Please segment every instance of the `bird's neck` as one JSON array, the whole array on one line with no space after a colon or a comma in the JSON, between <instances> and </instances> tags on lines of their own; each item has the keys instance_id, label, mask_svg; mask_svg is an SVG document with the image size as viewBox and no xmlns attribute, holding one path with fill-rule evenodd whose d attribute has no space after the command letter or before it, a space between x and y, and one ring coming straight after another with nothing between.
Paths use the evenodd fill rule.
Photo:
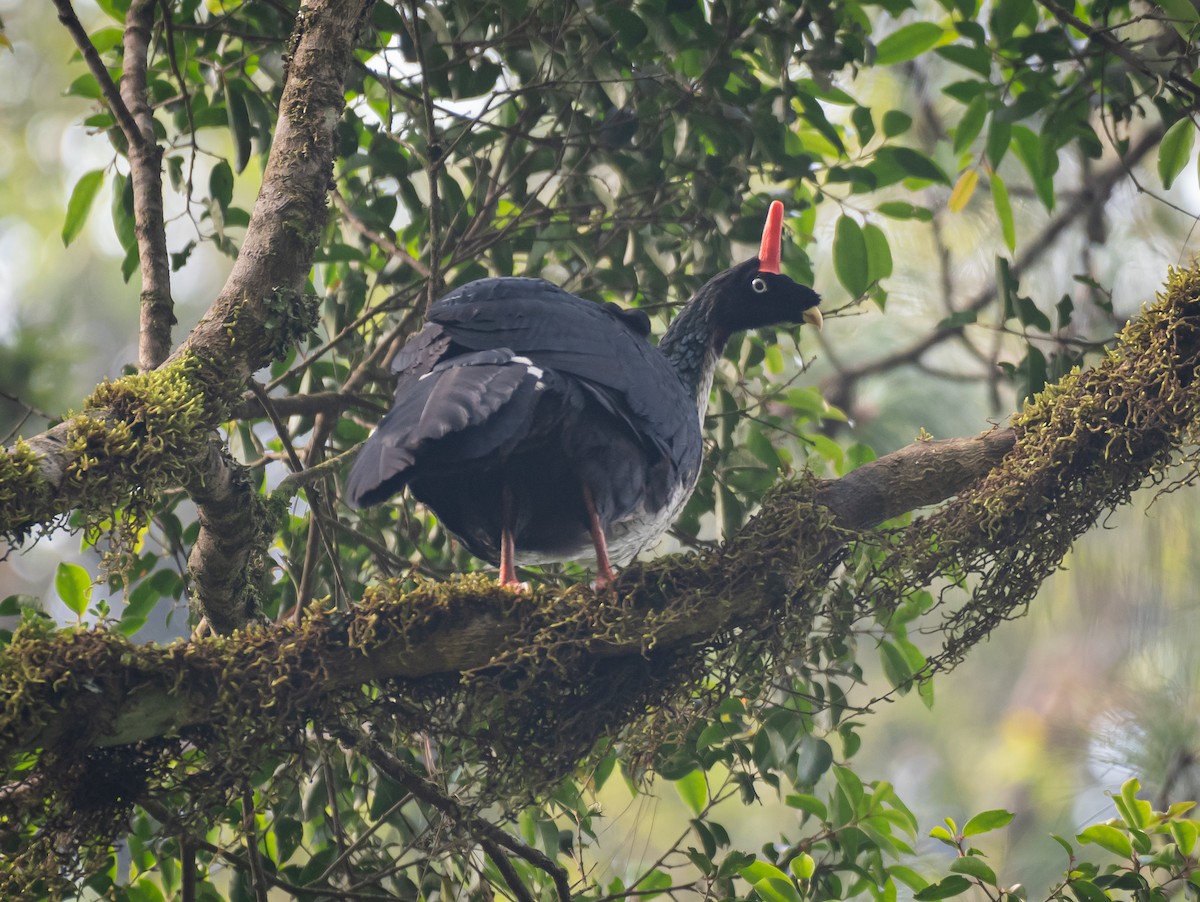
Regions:
<instances>
[{"instance_id":1,"label":"bird's neck","mask_svg":"<svg viewBox=\"0 0 1200 902\"><path fill-rule=\"evenodd\" d=\"M706 296L703 290L677 315L659 343L659 348L679 377L691 396L695 398L699 417L703 421L707 408L716 366L729 336L720 331L715 321L712 299Z\"/></svg>"}]
</instances>

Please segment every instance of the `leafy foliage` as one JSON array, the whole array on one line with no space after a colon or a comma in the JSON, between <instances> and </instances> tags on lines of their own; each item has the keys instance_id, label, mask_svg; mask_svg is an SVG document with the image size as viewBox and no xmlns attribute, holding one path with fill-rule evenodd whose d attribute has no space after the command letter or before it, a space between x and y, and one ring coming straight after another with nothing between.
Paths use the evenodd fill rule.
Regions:
<instances>
[{"instance_id":1,"label":"leafy foliage","mask_svg":"<svg viewBox=\"0 0 1200 902\"><path fill-rule=\"evenodd\" d=\"M1191 163L1197 100L1190 43L1200 19L1187 2L1135 14L1123 3L1067 9L1023 0L812 4L670 0L576 4L547 0L377 2L363 26L336 135L334 203L307 286L319 306L317 329L297 342L278 298L276 358L256 395L228 414L222 433L259 493L283 510L269 553L279 568L257 594L263 621L279 621L329 595L329 607L354 603L382 575L401 587L478 568L423 509L409 505L350 514L327 503L332 481L278 485L281 468L310 468L357 445L387 400L386 354L419 325L422 306L449 288L486 275L541 274L588 298L638 304L661 321L708 276L750 252L768 195L785 200L790 216L784 271L825 292L828 306L856 313L866 300L885 312L898 262L894 227L950 229L968 213L994 217L1007 254L996 259L995 289L967 302L953 298L929 345L959 340L1024 399L1059 381L1115 333L1106 287L1083 272L1083 297L1021 295L1022 262L1052 240L1013 209L1024 196L1062 218L1070 165L1111 164L1107 192L1152 148L1164 191ZM220 763L219 745L155 743L62 763L77 775L111 774L107 797L80 779L54 810L82 814L41 834L25 805L38 788L19 779L6 789L0 841L8 853L90 830L87 856L64 844L6 876L10 891L51 897L80 888L112 899L264 899L270 887L295 895L355 898L536 898L564 891L600 900L698 892L715 898L939 900L978 889L995 898L1027 899L1021 885L1003 885L974 838L1005 827L1010 815L994 810L931 831L956 854L947 867L917 865L922 830L889 783L864 780L853 768L865 714L849 700L878 660L884 693L934 695L916 628L939 603L925 590L865 609L861 600L893 564L878 546L855 547L832 590L845 619L738 647L703 648L687 692L639 744L610 731L596 747L582 724L568 763L587 762L577 773L514 774L528 794L498 811L481 775L521 757L487 733L487 716L445 688L454 710L438 723L412 718L415 700L372 686L347 706L407 725L382 738L301 718L245 756L256 766L199 807L184 779L173 795L148 800L134 757L158 773L195 774ZM202 244L236 259L250 218L249 203L270 151L299 10L290 2L216 4L174 0L155 9L146 86L167 183L192 232L169 249L179 272ZM677 525L677 539L703 550L741 525L777 479L801 469L842 475L874 456L841 434L854 382L844 375L829 401L810 385L793 337L733 341L717 374L702 482ZM64 563L54 583L69 611L129 637L186 591L186 556L200 529L189 507L164 488L188 462L155 462L153 446L168 426L198 444L217 414L192 417L158 396L178 389L162 373L102 388L110 403L132 385L156 390L126 400L144 431L117 443L101 421L86 435L98 461L156 474L133 504L77 514L90 536L117 523L123 553L104 587L124 598L117 618L82 567ZM1130 782L1114 800L1119 818L1080 831L1053 899L1159 898L1193 877L1197 825L1180 805L1155 813ZM95 73L82 67L66 92L97 103L83 124L112 142L112 163L81 175L65 205L62 242L78 241L106 181L125 280L139 270L138 214L125 137ZM691 818L650 868L620 871L602 840L601 806L617 784L642 794L650 771L674 785ZM736 841L724 823L732 802L750 806L769 795L796 812L786 836ZM91 30L90 43L109 71L125 69L127 0L100 0L107 21ZM26 516L39 487L5 494L8 483L32 479L27 448L0 464L0 502ZM556 724L537 716L544 686L496 684L496 695L524 693L528 745ZM870 77L922 80L936 96L879 97ZM25 601L12 598L0 613L25 612L22 639L54 631ZM588 688L651 704L625 682L590 674ZM556 567L535 575L548 584L575 582L579 568ZM986 533L1000 513L957 507ZM464 709L474 716L466 736L441 729ZM1012 354L980 349L996 333L1010 333ZM1058 390L1025 414L1052 419ZM982 608L976 640L1007 610ZM1114 431L1106 420L1087 438L1103 443ZM1164 445L1130 464L1162 463ZM933 548L946 521L929 520Z\"/></svg>"}]
</instances>

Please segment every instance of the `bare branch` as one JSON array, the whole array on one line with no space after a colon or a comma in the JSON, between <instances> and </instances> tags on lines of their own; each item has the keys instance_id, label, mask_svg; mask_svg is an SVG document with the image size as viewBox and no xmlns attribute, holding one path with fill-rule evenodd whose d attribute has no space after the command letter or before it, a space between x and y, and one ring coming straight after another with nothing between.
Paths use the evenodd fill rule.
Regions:
<instances>
[{"instance_id":1,"label":"bare branch","mask_svg":"<svg viewBox=\"0 0 1200 902\"><path fill-rule=\"evenodd\" d=\"M147 62L157 0L133 0L127 13L124 34L124 71L120 88L122 97L138 128L142 140L130 143L129 156L134 203L135 227L142 278L139 353L139 369L144 372L157 368L167 357L171 348L171 328L176 322L171 292L169 258L165 232L161 167L162 151L155 139L153 114L148 102Z\"/></svg>"},{"instance_id":2,"label":"bare branch","mask_svg":"<svg viewBox=\"0 0 1200 902\"><path fill-rule=\"evenodd\" d=\"M127 141L131 147L143 143L144 139L141 129L123 100L121 92L110 76L107 69L74 11L69 0L53 0L60 21L70 34L81 54L89 70L98 83L106 104L112 113Z\"/></svg>"},{"instance_id":3,"label":"bare branch","mask_svg":"<svg viewBox=\"0 0 1200 902\"><path fill-rule=\"evenodd\" d=\"M1129 148L1128 152L1095 175L1084 190L1080 192L1030 240L1011 268L1015 279L1041 259L1056 246L1057 241L1072 224L1103 206L1114 189L1136 164L1161 141L1164 131L1161 125L1149 129ZM917 362L931 349L962 335L967 326L959 324L937 329L910 345L879 358L839 372L829 380L827 394L840 406L848 406L843 401L851 396L857 383L865 378L887 372L898 367ZM995 301L997 286L993 281L961 308L959 312L980 311Z\"/></svg>"}]
</instances>

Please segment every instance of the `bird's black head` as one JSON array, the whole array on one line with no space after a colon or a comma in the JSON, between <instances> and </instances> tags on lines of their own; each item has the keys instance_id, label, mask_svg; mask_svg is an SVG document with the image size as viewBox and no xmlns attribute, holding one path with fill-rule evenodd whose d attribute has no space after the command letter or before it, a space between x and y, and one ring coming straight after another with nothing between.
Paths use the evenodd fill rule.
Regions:
<instances>
[{"instance_id":1,"label":"bird's black head","mask_svg":"<svg viewBox=\"0 0 1200 902\"><path fill-rule=\"evenodd\" d=\"M718 337L722 344L733 333L747 329L786 323L808 322L820 329L822 324L818 295L808 286L800 285L781 273L783 204L775 200L770 206L758 257L746 261L723 273L706 286L714 288L712 313Z\"/></svg>"},{"instance_id":2,"label":"bird's black head","mask_svg":"<svg viewBox=\"0 0 1200 902\"><path fill-rule=\"evenodd\" d=\"M709 284L716 289L713 296L712 315L715 327L726 338L739 331L780 324L807 322L821 329L822 319L819 307L820 297L814 290L779 273L763 269L760 258L752 258L724 272Z\"/></svg>"}]
</instances>

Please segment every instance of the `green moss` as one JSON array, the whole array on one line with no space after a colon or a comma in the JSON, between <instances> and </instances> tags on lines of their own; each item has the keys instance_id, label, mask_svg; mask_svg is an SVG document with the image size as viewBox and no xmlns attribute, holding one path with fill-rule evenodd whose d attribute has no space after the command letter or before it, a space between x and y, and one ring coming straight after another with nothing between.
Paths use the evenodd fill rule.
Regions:
<instances>
[{"instance_id":1,"label":"green moss","mask_svg":"<svg viewBox=\"0 0 1200 902\"><path fill-rule=\"evenodd\" d=\"M972 597L945 623L946 644L935 666L951 666L1001 621L1022 614L1047 576L1059 567L1074 540L1108 511L1127 502L1139 486L1164 482L1177 464L1184 464L1183 482L1200 476L1197 446L1200 405L1200 269L1171 270L1164 292L1120 333L1117 344L1093 370L1073 372L1034 398L1012 422L1018 437L1013 451L984 479L935 514L917 523L898 540L880 571L873 594L875 604L886 609L901 603L905 593L941 577L970 582Z\"/></svg>"},{"instance_id":2,"label":"green moss","mask_svg":"<svg viewBox=\"0 0 1200 902\"><path fill-rule=\"evenodd\" d=\"M196 355L188 355L164 369L103 382L85 402L83 412L67 417L62 448L66 458L61 487L56 490L43 477L37 455L22 441L0 454L0 533L19 539L36 525L51 523L63 513L63 498L82 509L87 527L121 519L134 522L144 515L157 491L180 484L198 455L203 452L211 430L223 419L240 389L240 381L220 375L221 369L203 363Z\"/></svg>"},{"instance_id":3,"label":"green moss","mask_svg":"<svg viewBox=\"0 0 1200 902\"><path fill-rule=\"evenodd\" d=\"M315 329L319 315L319 299L313 295L308 295L288 289L279 289L275 293L252 304L243 303L236 307L228 323L227 330L233 347L241 349L244 342L251 342L256 350L250 356L257 360L273 360L282 358L299 342L303 341ZM298 216L296 222L309 223L312 217Z\"/></svg>"},{"instance_id":4,"label":"green moss","mask_svg":"<svg viewBox=\"0 0 1200 902\"><path fill-rule=\"evenodd\" d=\"M0 524L28 524L38 519L42 513L48 509L52 492L51 487L42 476L38 466L38 456L23 439L19 439L0 456ZM20 537L23 531L19 528L13 531L5 530L15 537Z\"/></svg>"}]
</instances>

